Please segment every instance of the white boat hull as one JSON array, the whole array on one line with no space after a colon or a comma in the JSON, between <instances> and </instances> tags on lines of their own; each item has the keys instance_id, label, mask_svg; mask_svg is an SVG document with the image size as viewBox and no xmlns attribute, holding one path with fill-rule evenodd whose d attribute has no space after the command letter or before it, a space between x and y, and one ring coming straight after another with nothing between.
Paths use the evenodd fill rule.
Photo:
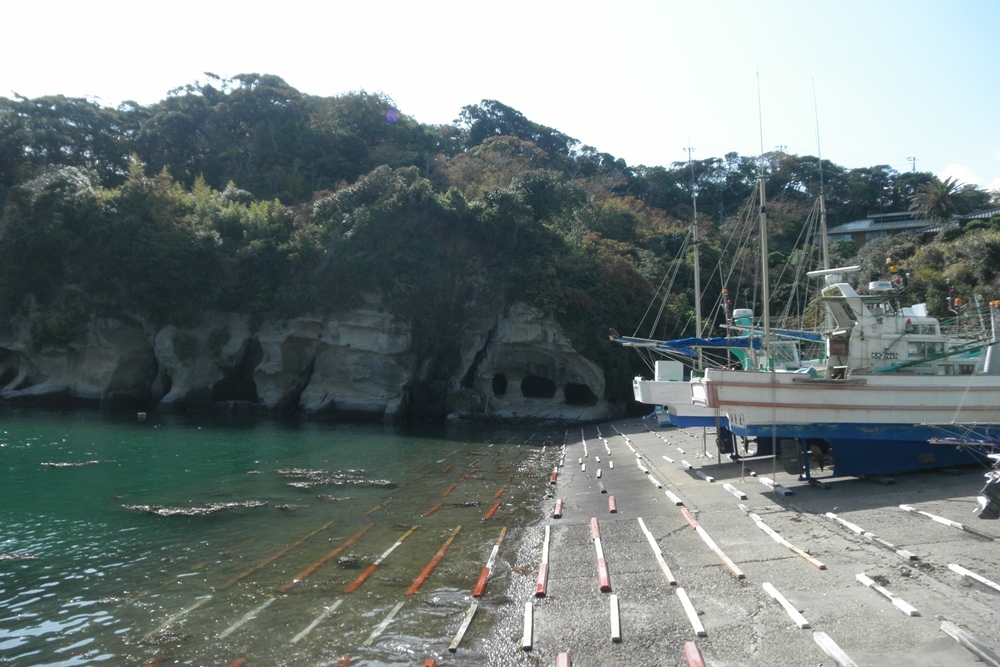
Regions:
<instances>
[{"instance_id":1,"label":"white boat hull","mask_svg":"<svg viewBox=\"0 0 1000 667\"><path fill-rule=\"evenodd\" d=\"M845 380L814 379L799 373L746 372L710 369L704 378L692 381L692 399L696 405L720 410L725 414L734 433L745 435L747 427L777 424L918 424L946 425L955 423L1000 424L1000 376L926 376L918 378L900 374L879 374L857 375Z\"/></svg>"}]
</instances>

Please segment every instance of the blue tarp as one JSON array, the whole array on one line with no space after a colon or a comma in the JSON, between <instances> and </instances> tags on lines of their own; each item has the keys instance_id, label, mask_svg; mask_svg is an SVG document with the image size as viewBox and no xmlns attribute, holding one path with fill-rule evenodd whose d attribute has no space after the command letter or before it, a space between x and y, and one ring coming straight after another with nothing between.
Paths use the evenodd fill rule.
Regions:
<instances>
[{"instance_id":1,"label":"blue tarp","mask_svg":"<svg viewBox=\"0 0 1000 667\"><path fill-rule=\"evenodd\" d=\"M702 338L697 337L669 340L660 340L618 336L611 338L615 342L627 346L647 348L665 353L681 354L687 356L695 356L697 348L748 348L752 345L753 349L760 349L762 344L760 338L750 338L744 335L739 336ZM822 341L822 334L811 332L778 329L770 332L777 337L798 339L817 342Z\"/></svg>"}]
</instances>

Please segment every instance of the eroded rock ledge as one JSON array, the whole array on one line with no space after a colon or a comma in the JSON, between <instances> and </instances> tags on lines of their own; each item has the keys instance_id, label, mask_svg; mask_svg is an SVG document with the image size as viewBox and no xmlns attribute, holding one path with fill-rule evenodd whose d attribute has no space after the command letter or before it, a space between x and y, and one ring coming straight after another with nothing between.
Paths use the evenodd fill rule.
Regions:
<instances>
[{"instance_id":1,"label":"eroded rock ledge","mask_svg":"<svg viewBox=\"0 0 1000 667\"><path fill-rule=\"evenodd\" d=\"M452 368L442 368L434 358L422 358L415 350L411 325L371 302L335 317L306 317L264 322L253 331L246 317L235 313L207 313L197 327L153 327L145 322L92 317L69 346L32 347L29 318L15 322L0 337L0 398L6 402L37 403L89 402L102 405L184 409L207 409L235 405L272 412L303 412L309 414L346 414L393 420L438 414L520 420L555 420L569 423L599 421L617 415L604 398L604 374L598 366L575 351L555 319L523 303L484 309L457 332L441 332L443 344L452 348ZM447 391L429 391L444 374Z\"/></svg>"}]
</instances>

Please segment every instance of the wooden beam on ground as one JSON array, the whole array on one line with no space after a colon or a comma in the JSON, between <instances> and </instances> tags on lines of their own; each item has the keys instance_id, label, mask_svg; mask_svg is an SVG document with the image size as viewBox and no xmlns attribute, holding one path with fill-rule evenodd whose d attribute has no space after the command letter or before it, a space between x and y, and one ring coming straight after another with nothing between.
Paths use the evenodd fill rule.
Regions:
<instances>
[{"instance_id":1,"label":"wooden beam on ground","mask_svg":"<svg viewBox=\"0 0 1000 667\"><path fill-rule=\"evenodd\" d=\"M463 526L459 525L452 532L429 563L406 591L405 595L411 596L415 594L433 572L442 559L459 532L460 532Z\"/></svg>"},{"instance_id":2,"label":"wooden beam on ground","mask_svg":"<svg viewBox=\"0 0 1000 667\"><path fill-rule=\"evenodd\" d=\"M873 580L863 573L859 573L855 577L860 583L886 597L896 607L911 617L920 616L920 612L915 608L904 601L883 587L875 583Z\"/></svg>"},{"instance_id":3,"label":"wooden beam on ground","mask_svg":"<svg viewBox=\"0 0 1000 667\"><path fill-rule=\"evenodd\" d=\"M815 632L813 636L815 641L825 653L829 656L841 667L858 667L856 663L846 654L826 632Z\"/></svg>"},{"instance_id":4,"label":"wooden beam on ground","mask_svg":"<svg viewBox=\"0 0 1000 667\"><path fill-rule=\"evenodd\" d=\"M1000 592L1000 585L988 579L957 564L952 563L948 565L951 570L959 574L973 579L999 592Z\"/></svg>"},{"instance_id":5,"label":"wooden beam on ground","mask_svg":"<svg viewBox=\"0 0 1000 667\"><path fill-rule=\"evenodd\" d=\"M638 521L654 553L655 558L660 569L667 581L668 585L676 586L677 582L663 556L662 551L652 534L646 526L641 516Z\"/></svg>"},{"instance_id":6,"label":"wooden beam on ground","mask_svg":"<svg viewBox=\"0 0 1000 667\"><path fill-rule=\"evenodd\" d=\"M765 582L763 585L764 590L782 606L799 629L805 629L810 628L810 624L798 610L770 583Z\"/></svg>"},{"instance_id":7,"label":"wooden beam on ground","mask_svg":"<svg viewBox=\"0 0 1000 667\"><path fill-rule=\"evenodd\" d=\"M452 653L456 652L465 634L469 627L478 608L478 602L473 602L466 614L453 640L447 649Z\"/></svg>"},{"instance_id":8,"label":"wooden beam on ground","mask_svg":"<svg viewBox=\"0 0 1000 667\"><path fill-rule=\"evenodd\" d=\"M533 605L531 601L525 603L523 622L523 629L521 645L523 651L530 651L533 647Z\"/></svg>"},{"instance_id":9,"label":"wooden beam on ground","mask_svg":"<svg viewBox=\"0 0 1000 667\"><path fill-rule=\"evenodd\" d=\"M616 594L611 594L609 598L610 610L611 640L614 643L620 643L622 639L620 612L618 597Z\"/></svg>"},{"instance_id":10,"label":"wooden beam on ground","mask_svg":"<svg viewBox=\"0 0 1000 667\"><path fill-rule=\"evenodd\" d=\"M698 616L697 611L682 587L676 589L678 599L679 599L696 635L701 637L708 636L706 631Z\"/></svg>"},{"instance_id":11,"label":"wooden beam on ground","mask_svg":"<svg viewBox=\"0 0 1000 667\"><path fill-rule=\"evenodd\" d=\"M976 656L978 659L992 667L1000 667L1000 655L999 655L973 635L967 632L955 624L948 621L943 621L941 625L941 630L961 644L965 648Z\"/></svg>"}]
</instances>

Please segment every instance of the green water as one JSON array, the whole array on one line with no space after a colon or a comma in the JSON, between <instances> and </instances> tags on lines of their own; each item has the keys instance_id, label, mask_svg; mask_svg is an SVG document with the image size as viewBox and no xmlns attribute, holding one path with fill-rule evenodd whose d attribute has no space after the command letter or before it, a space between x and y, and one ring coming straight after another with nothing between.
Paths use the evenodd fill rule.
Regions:
<instances>
[{"instance_id":1,"label":"green water","mask_svg":"<svg viewBox=\"0 0 1000 667\"><path fill-rule=\"evenodd\" d=\"M515 531L533 520L555 452L565 433L482 429L412 433L371 425L187 418L153 415L141 422L136 415L0 410L0 665L333 665L349 657L352 665L423 664L424 658L443 656L472 599L469 593L504 525ZM484 645L491 617L487 613L472 627L466 649L448 662L493 663L494 648ZM437 569L413 596L404 593L458 526L462 526ZM352 594L343 590L384 554L380 567ZM376 626L400 603L404 603L383 633L367 642ZM502 505L491 520L482 518L495 501ZM413 525L418 528L385 555Z\"/></svg>"}]
</instances>

